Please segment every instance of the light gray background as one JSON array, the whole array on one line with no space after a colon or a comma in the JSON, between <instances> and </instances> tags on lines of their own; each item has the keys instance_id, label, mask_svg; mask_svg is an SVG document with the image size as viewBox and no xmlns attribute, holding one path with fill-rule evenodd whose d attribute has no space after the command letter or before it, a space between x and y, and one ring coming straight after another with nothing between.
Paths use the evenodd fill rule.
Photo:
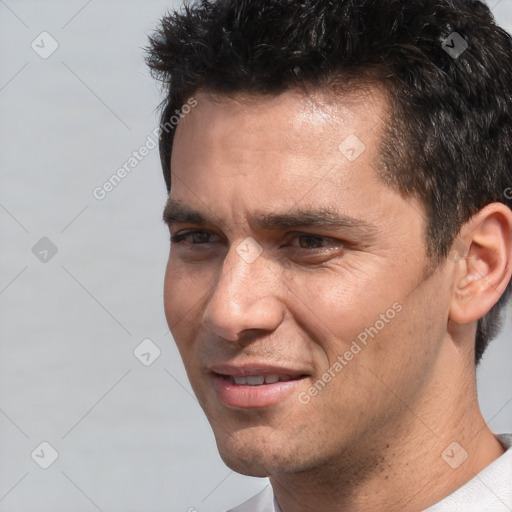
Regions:
<instances>
[{"instance_id":1,"label":"light gray background","mask_svg":"<svg viewBox=\"0 0 512 512\"><path fill-rule=\"evenodd\" d=\"M243 501L265 485L265 480L244 477L232 472L220 461L211 430L193 396L163 314L162 285L168 249L168 232L159 219L166 196L157 152L154 148L104 200L94 199L92 190L106 181L151 135L158 122L155 108L162 97L144 65L142 48L164 10L180 4L167 1L73 0L24 1L0 0L0 132L2 185L0 189L0 215L2 244L0 272L1 349L0 366L0 512L53 511L102 512L220 511ZM480 397L484 414L494 432L512 432L512 329L509 322L502 336L492 344L479 371ZM147 337L161 350L161 356L146 368L132 352ZM512 31L512 0L491 1L498 22ZM57 253L43 262L31 250L45 236L57 247ZM52 42L40 32L47 31L60 47L45 60L30 47L33 40L46 52ZM49 462L50 449L38 446L46 440L60 455L48 469L42 469L30 456L40 463Z\"/></svg>"}]
</instances>

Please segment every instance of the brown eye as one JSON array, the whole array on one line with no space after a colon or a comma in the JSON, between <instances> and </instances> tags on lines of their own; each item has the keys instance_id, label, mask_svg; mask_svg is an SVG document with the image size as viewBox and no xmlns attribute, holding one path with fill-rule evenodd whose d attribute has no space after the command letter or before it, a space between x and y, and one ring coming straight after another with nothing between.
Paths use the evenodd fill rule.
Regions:
<instances>
[{"instance_id":1,"label":"brown eye","mask_svg":"<svg viewBox=\"0 0 512 512\"><path fill-rule=\"evenodd\" d=\"M327 245L327 241L321 237L310 235L300 235L297 237L299 242L299 246L304 249L313 249L322 247Z\"/></svg>"}]
</instances>

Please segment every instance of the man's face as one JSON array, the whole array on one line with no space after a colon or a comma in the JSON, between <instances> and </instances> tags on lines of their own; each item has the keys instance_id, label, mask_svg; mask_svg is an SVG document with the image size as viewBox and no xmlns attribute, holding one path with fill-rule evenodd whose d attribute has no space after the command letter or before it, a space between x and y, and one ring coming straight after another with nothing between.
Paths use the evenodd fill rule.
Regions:
<instances>
[{"instance_id":1,"label":"man's face","mask_svg":"<svg viewBox=\"0 0 512 512\"><path fill-rule=\"evenodd\" d=\"M415 419L410 413L419 402L424 402L427 386L435 372L439 350L446 333L450 289L444 266L425 278L424 209L414 198L404 198L378 178L379 148L387 104L383 92L373 88L365 93L341 95L335 104L320 93L308 96L290 91L276 97L215 101L203 92L196 96L198 104L180 123L175 136L171 166L172 189L166 215L173 236L165 282L165 306L167 319L195 393L213 428L222 458L236 471L257 476L309 470L335 459L349 462L371 454L374 447Z\"/></svg>"}]
</instances>

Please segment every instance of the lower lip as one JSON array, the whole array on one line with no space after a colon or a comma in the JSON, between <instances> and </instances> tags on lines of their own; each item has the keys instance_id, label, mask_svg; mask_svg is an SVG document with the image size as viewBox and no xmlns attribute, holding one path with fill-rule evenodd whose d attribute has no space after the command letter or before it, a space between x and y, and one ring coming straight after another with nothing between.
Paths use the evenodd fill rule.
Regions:
<instances>
[{"instance_id":1,"label":"lower lip","mask_svg":"<svg viewBox=\"0 0 512 512\"><path fill-rule=\"evenodd\" d=\"M215 389L221 402L227 407L232 408L242 408L246 409L267 407L279 403L294 393L298 394L298 388L304 379L300 379L283 382L278 382L271 384L266 384L253 386L249 385L238 385L223 377L215 375L213 377Z\"/></svg>"}]
</instances>

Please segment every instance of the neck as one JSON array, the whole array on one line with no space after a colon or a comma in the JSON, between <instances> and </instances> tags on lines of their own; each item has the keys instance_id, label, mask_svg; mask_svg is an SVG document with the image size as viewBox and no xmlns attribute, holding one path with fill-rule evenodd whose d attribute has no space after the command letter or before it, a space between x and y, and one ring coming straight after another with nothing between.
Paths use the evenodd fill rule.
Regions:
<instances>
[{"instance_id":1,"label":"neck","mask_svg":"<svg viewBox=\"0 0 512 512\"><path fill-rule=\"evenodd\" d=\"M459 373L447 364L446 373L440 372L443 376L432 382L417 402L411 406L404 404L404 411L399 423L390 425L362 443L354 443L355 449L350 448L313 470L300 473L270 476L270 480L282 512L339 512L348 510L355 512L371 510L377 512L414 512L423 510L438 502L466 483L485 467L503 454L503 447L488 428L481 414L477 400L475 372L468 383L468 369L463 367Z\"/></svg>"}]
</instances>

